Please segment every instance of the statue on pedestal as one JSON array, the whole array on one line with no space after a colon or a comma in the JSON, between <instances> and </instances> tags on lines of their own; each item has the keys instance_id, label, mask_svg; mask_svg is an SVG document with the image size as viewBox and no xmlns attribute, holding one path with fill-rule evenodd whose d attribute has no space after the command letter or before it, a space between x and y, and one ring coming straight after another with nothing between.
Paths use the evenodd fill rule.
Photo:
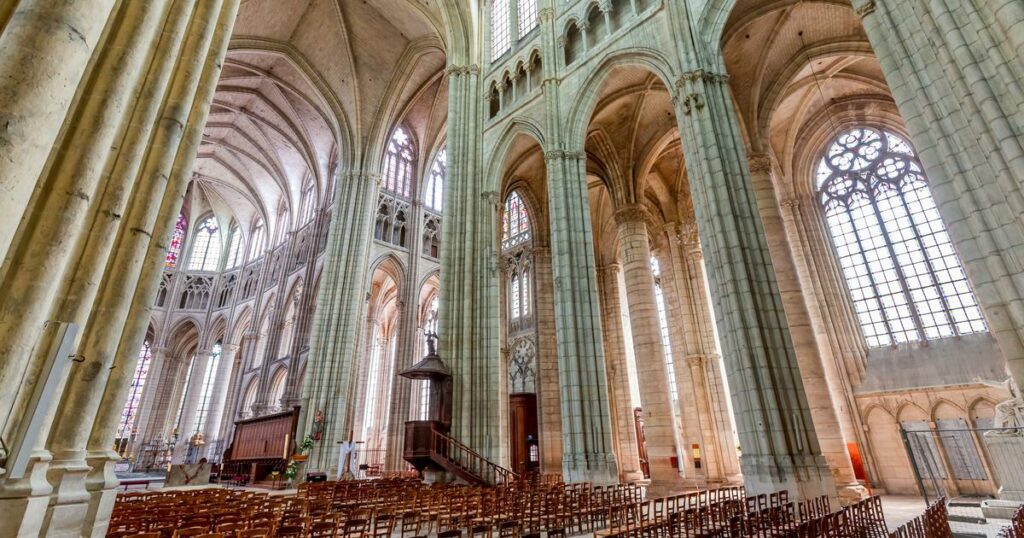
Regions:
<instances>
[{"instance_id":1,"label":"statue on pedestal","mask_svg":"<svg viewBox=\"0 0 1024 538\"><path fill-rule=\"evenodd\" d=\"M1011 395L1010 399L996 405L993 423L994 430L986 433L985 436L1024 436L1024 399L1019 388L1011 377L1003 384Z\"/></svg>"}]
</instances>

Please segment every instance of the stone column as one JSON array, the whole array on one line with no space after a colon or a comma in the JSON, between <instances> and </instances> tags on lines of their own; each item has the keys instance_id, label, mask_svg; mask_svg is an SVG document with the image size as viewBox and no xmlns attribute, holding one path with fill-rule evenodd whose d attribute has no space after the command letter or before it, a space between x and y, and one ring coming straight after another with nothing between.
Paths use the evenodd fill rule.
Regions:
<instances>
[{"instance_id":1,"label":"stone column","mask_svg":"<svg viewBox=\"0 0 1024 538\"><path fill-rule=\"evenodd\" d=\"M363 434L366 420L372 421L374 417L365 417L366 401L371 396L367 393L370 382L369 373L372 366L374 348L378 346L378 340L382 341L379 322L375 319L375 313L371 312L366 319L363 336L363 350L357 360L358 362L354 392L353 439L365 441ZM383 361L384 350L382 347L379 360Z\"/></svg>"},{"instance_id":2,"label":"stone column","mask_svg":"<svg viewBox=\"0 0 1024 538\"><path fill-rule=\"evenodd\" d=\"M733 421L728 405L722 370L722 363L714 333L714 320L708 300L703 265L703 256L697 236L697 227L692 217L682 224L672 223L665 226L668 236L667 263L663 264L663 281L678 307L674 311L676 322L669 321L671 327L681 326L687 329L676 339L680 341L677 353L686 360L677 370L677 376L683 376L693 394L693 405L687 407L688 411L696 413L698 438L701 445L703 474L710 483L742 483L736 449L737 442L733 432ZM687 458L692 464L692 454Z\"/></svg>"},{"instance_id":3,"label":"stone column","mask_svg":"<svg viewBox=\"0 0 1024 538\"><path fill-rule=\"evenodd\" d=\"M653 490L667 492L682 485L679 470L672 466L671 458L678 456L674 411L668 382L669 376L660 329L660 323L655 295L655 285L651 269L651 253L643 206L630 204L617 209L614 216L618 231L621 261L626 293L637 373L643 412L645 439Z\"/></svg>"},{"instance_id":4,"label":"stone column","mask_svg":"<svg viewBox=\"0 0 1024 538\"><path fill-rule=\"evenodd\" d=\"M211 354L209 350L198 350L195 354L188 379L188 383L185 387L183 396L184 401L178 427L180 433L179 444L175 448L172 463L182 463L186 455L193 436L195 432L195 426L199 418L197 414L203 393L203 385L210 362Z\"/></svg>"},{"instance_id":5,"label":"stone column","mask_svg":"<svg viewBox=\"0 0 1024 538\"><path fill-rule=\"evenodd\" d=\"M765 154L751 157L749 162L753 189L765 232L767 244L779 289L796 357L822 454L830 466L841 498L853 502L867 496L867 491L857 483L846 446L846 438L840 423L840 414L844 412L846 424L852 424L846 402L838 392L840 383L834 361L828 361L820 354L801 285L772 182L771 158Z\"/></svg>"},{"instance_id":6,"label":"stone column","mask_svg":"<svg viewBox=\"0 0 1024 538\"><path fill-rule=\"evenodd\" d=\"M555 293L552 279L551 248L546 246L534 246L533 251L533 279L535 290L534 312L536 321L538 384L539 443L541 455L541 472L546 473L560 474L562 469L562 424L559 383L555 312L553 299Z\"/></svg>"},{"instance_id":7,"label":"stone column","mask_svg":"<svg viewBox=\"0 0 1024 538\"><path fill-rule=\"evenodd\" d=\"M708 483L721 483L725 481L720 469L718 440L713 427L715 423L709 396L702 381L704 377L703 370L693 368L693 359L697 356L690 353L701 326L696 321L688 295L688 290L680 290L686 286L685 273L676 266L678 227L677 223L668 223L665 227L669 245L657 254L661 271L661 280L674 365L674 373L680 397L676 411L680 419L682 444L680 448L681 457L681 472L687 484L699 487L707 487ZM701 453L701 467L697 469L692 446L697 444Z\"/></svg>"},{"instance_id":8,"label":"stone column","mask_svg":"<svg viewBox=\"0 0 1024 538\"><path fill-rule=\"evenodd\" d=\"M113 0L92 0L69 2L62 0L35 0L18 3L2 27L0 38L0 95L2 99L0 122L5 125L4 134L0 139L0 177L5 178L0 193L0 261L5 258L37 181L58 138L61 126L72 108L73 100L90 64L90 60L117 3Z\"/></svg>"},{"instance_id":9,"label":"stone column","mask_svg":"<svg viewBox=\"0 0 1024 538\"><path fill-rule=\"evenodd\" d=\"M856 0L852 4L863 20L864 27L929 180L930 190L961 258L989 326L1017 384L1024 387L1024 284L1019 277L1024 270L1024 157L1024 72L1020 61L1024 38L1021 23L1024 11L1018 0L995 0L988 2L957 2L950 0L911 0L896 3Z\"/></svg>"},{"instance_id":10,"label":"stone column","mask_svg":"<svg viewBox=\"0 0 1024 538\"><path fill-rule=\"evenodd\" d=\"M405 422L411 420L413 382L397 374L410 367L422 358L422 348L419 344L419 301L420 291L415 271L410 271L402 288L405 293L401 302L405 305L399 313L398 339L393 374L389 380L392 384L387 436L385 470L398 471L406 469L407 465L403 459ZM419 249L416 249L415 259L419 257Z\"/></svg>"},{"instance_id":11,"label":"stone column","mask_svg":"<svg viewBox=\"0 0 1024 538\"><path fill-rule=\"evenodd\" d=\"M612 427L597 292L596 274L589 204L586 187L585 153L556 150L546 152L550 210L553 277L555 284L555 303L563 429L563 475L567 482L617 483L619 475L612 440Z\"/></svg>"},{"instance_id":12,"label":"stone column","mask_svg":"<svg viewBox=\"0 0 1024 538\"><path fill-rule=\"evenodd\" d=\"M677 80L675 101L701 241L704 246L731 391L743 453L741 462L748 495L786 489L798 500L823 495L836 496L835 485L817 439L769 255L763 226L759 215L726 76L695 68Z\"/></svg>"},{"instance_id":13,"label":"stone column","mask_svg":"<svg viewBox=\"0 0 1024 538\"><path fill-rule=\"evenodd\" d=\"M302 409L297 437L313 432L313 418L318 410L323 412L324 420L321 438L315 443L306 466L311 471L321 470L336 477L339 455L339 442L350 440L352 430L353 394L366 309L366 295L352 291L364 289L368 268L368 259L379 180L379 175L365 172L342 173L335 196L335 211L339 218L332 219L312 330L310 350L302 396Z\"/></svg>"},{"instance_id":14,"label":"stone column","mask_svg":"<svg viewBox=\"0 0 1024 538\"><path fill-rule=\"evenodd\" d=\"M237 352L240 346L229 344L223 344L213 384L214 388L208 406L208 410L203 433L208 444L221 439L220 435L225 406L229 391L228 388L231 383L231 375L234 369ZM226 444L220 448L226 449Z\"/></svg>"},{"instance_id":15,"label":"stone column","mask_svg":"<svg viewBox=\"0 0 1024 538\"><path fill-rule=\"evenodd\" d=\"M607 366L610 406L615 437L616 454L622 480L628 482L645 479L640 468L637 439L631 394L625 345L623 339L622 311L619 289L619 278L622 267L618 264L610 264L597 268L597 274L599 285L603 341Z\"/></svg>"},{"instance_id":16,"label":"stone column","mask_svg":"<svg viewBox=\"0 0 1024 538\"><path fill-rule=\"evenodd\" d=\"M459 225L443 225L439 322L439 353L453 372L453 414L452 435L490 460L503 465L508 465L508 419L503 366L500 361L499 326L497 220L497 195L488 189L492 180L483 173L482 154L483 120L485 111L479 65L452 65L445 70L449 81L448 178L445 184L445 220Z\"/></svg>"}]
</instances>

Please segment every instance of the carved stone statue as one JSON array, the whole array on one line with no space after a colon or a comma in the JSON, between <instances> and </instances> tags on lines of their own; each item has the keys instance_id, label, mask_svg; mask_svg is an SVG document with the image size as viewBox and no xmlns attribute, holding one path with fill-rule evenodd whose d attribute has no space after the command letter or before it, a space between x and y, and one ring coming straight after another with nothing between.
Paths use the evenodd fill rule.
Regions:
<instances>
[{"instance_id":1,"label":"carved stone statue","mask_svg":"<svg viewBox=\"0 0 1024 538\"><path fill-rule=\"evenodd\" d=\"M996 429L985 435L1010 436L1020 436L1024 435L1024 398L1021 393L1020 388L1014 382L1012 378L1008 378L1004 385L1011 394L1011 398L997 405L996 404L993 424ZM999 430L999 428L1007 428L1003 430Z\"/></svg>"}]
</instances>

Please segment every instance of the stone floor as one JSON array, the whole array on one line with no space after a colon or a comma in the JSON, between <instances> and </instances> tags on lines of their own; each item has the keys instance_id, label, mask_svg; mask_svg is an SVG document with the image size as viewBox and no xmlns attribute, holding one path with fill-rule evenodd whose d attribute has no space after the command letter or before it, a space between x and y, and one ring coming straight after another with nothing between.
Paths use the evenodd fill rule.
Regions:
<instances>
[{"instance_id":1,"label":"stone floor","mask_svg":"<svg viewBox=\"0 0 1024 538\"><path fill-rule=\"evenodd\" d=\"M968 536L991 537L996 536L1000 529L1008 525L1011 521L1003 519L987 519L984 524L968 523L954 520L958 516L985 519L979 507L969 506L951 506L949 510L951 518L950 524L955 536L970 537ZM881 498L888 528L892 532L899 526L922 514L926 506L924 498L915 496L908 496L888 495Z\"/></svg>"}]
</instances>

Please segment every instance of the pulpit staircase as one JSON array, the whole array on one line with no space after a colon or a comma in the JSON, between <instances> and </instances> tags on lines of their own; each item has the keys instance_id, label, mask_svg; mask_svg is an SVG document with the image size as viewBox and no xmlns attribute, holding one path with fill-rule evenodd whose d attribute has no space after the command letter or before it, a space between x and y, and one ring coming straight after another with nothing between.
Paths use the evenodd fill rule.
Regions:
<instances>
[{"instance_id":1,"label":"pulpit staircase","mask_svg":"<svg viewBox=\"0 0 1024 538\"><path fill-rule=\"evenodd\" d=\"M488 460L472 449L449 435L434 421L412 421L406 423L406 440L405 459L418 469L423 469L427 464L432 463L471 485L486 486L494 486L514 482L518 477L516 473Z\"/></svg>"}]
</instances>

